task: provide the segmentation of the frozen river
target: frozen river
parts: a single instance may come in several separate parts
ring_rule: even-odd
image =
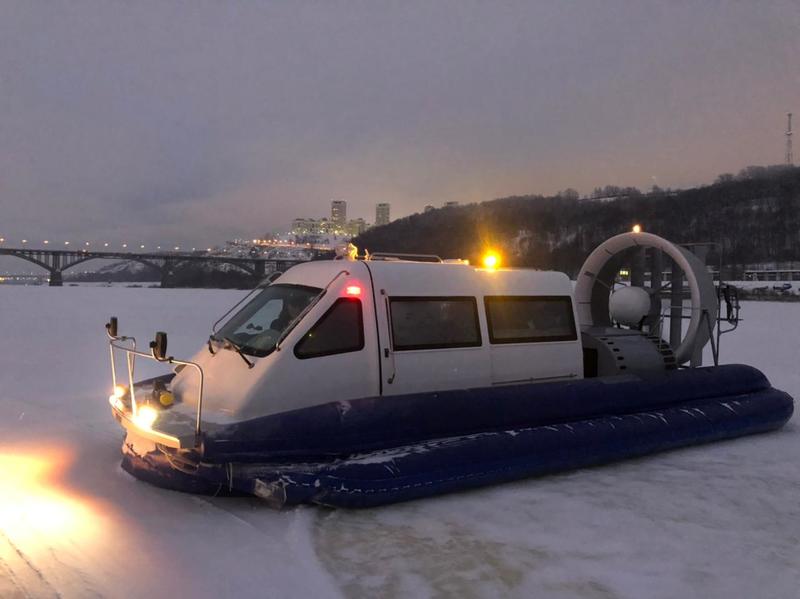
[[[146,340],[158,329],[170,332],[170,354],[188,356],[206,339],[210,324],[244,293],[239,291],[63,287],[0,287],[0,597],[376,597],[499,596],[572,598],[797,597],[800,582],[800,427],[793,421],[776,433],[674,452],[613,465],[367,511],[335,511],[310,507],[276,513],[254,499],[206,498],[165,491],[134,480],[119,468],[122,434],[107,405],[110,380],[103,324],[111,313],[119,315],[122,331]],[[800,398],[800,303],[744,303],[740,331],[723,338],[722,361],[747,363],[761,368],[775,385]]]

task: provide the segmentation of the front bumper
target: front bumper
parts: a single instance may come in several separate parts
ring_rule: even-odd
[[[121,397],[110,396],[109,401],[113,416],[123,428],[139,437],[173,449],[192,449],[198,447],[199,441],[192,418],[173,408],[166,409],[154,402],[146,400],[151,396],[153,388],[153,381],[145,381],[136,384],[134,391],[137,401],[138,409],[146,408],[157,411],[158,416],[152,424],[147,423],[136,417],[133,412],[129,396]]]

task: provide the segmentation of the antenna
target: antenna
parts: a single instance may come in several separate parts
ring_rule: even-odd
[[[785,134],[786,138],[786,164],[792,167],[793,163],[792,140],[792,113],[787,113],[787,129]]]

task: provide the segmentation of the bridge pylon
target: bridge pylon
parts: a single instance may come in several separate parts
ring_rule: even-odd
[[[49,286],[56,287],[63,286],[63,278],[61,270],[49,270]]]
[[[161,288],[169,288],[173,286],[173,281],[175,261],[171,260],[165,259],[161,266],[160,272],[161,276],[160,285]]]

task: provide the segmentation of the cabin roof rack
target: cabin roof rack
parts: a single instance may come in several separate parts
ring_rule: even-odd
[[[402,261],[426,262],[437,263],[443,263],[442,258],[437,255],[429,254],[397,253],[387,252],[378,252],[369,254],[368,260],[375,261],[391,261],[395,260]]]

